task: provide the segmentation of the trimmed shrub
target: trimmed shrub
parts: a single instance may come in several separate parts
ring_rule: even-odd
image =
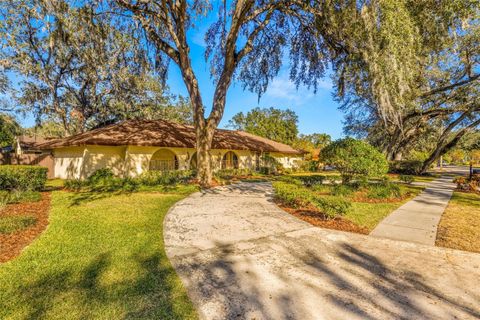
[[[321,156],[326,164],[334,166],[340,173],[342,177],[342,181],[345,183],[358,176],[372,177],[384,175],[388,170],[388,163],[383,154],[382,154],[372,146],[365,142],[351,138],[346,138],[335,141],[321,150]]]
[[[87,183],[90,185],[95,185],[110,180],[114,178],[114,174],[112,170],[109,168],[103,168],[97,170],[93,173],[87,178]]]
[[[403,182],[408,184],[412,184],[415,180],[414,176],[410,175],[403,175],[403,174],[399,176],[399,180]]]
[[[342,216],[346,214],[349,210],[352,204],[346,200],[342,198],[329,196],[323,196],[321,197],[314,197],[311,202],[323,213],[327,216],[325,217],[332,219],[338,216]]]
[[[368,189],[367,196],[368,198],[373,199],[380,199],[397,198],[401,196],[401,192],[400,187],[396,184],[389,182],[381,182],[383,183],[374,184],[370,185]]]
[[[389,172],[394,173],[406,175],[416,175],[421,173],[422,165],[423,167],[423,162],[418,160],[404,160],[400,161],[390,161],[389,164]]]
[[[304,187],[284,182],[278,181],[273,183],[276,199],[277,199],[286,205],[296,208],[312,205],[324,214],[328,218],[333,218],[337,216],[346,214],[348,211],[351,205],[347,200],[338,197],[326,196],[316,196],[311,191]]]
[[[275,191],[275,196],[278,200],[287,205],[291,206],[295,208],[308,206],[311,201],[311,193],[307,189],[294,184],[278,181],[273,183],[273,187]]]
[[[39,191],[43,189],[45,185],[47,179],[47,175],[48,169],[44,167],[37,166],[15,165],[0,165],[0,190],[16,190],[25,191],[29,190],[34,191]]]

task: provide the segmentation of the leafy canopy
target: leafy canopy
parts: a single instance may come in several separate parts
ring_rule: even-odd
[[[0,113],[0,148],[12,145],[15,141],[15,137],[20,134],[21,128],[14,118],[6,114]]]
[[[237,130],[241,130],[250,133],[276,141],[291,145],[297,138],[298,130],[298,117],[295,112],[289,109],[284,110],[273,108],[261,108],[257,107],[245,114],[242,112],[235,114],[229,122],[229,126]]]

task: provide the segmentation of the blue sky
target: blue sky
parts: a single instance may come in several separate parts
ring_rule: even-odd
[[[289,73],[288,66],[285,66],[277,77],[270,83],[266,93],[258,101],[258,94],[243,90],[241,83],[233,83],[228,92],[224,116],[220,126],[225,128],[232,116],[241,111],[246,112],[255,107],[274,107],[282,109],[289,108],[296,112],[299,118],[299,129],[301,133],[328,133],[335,139],[342,136],[342,129],[343,113],[338,110],[339,104],[332,99],[332,84],[328,75],[322,80],[316,93],[304,87],[297,88],[289,79]],[[210,78],[208,67],[204,59],[204,52],[205,48],[203,37],[205,30],[199,29],[191,32],[191,42],[192,64],[198,78],[203,100],[207,107],[211,107],[214,88],[213,82]],[[177,94],[188,95],[177,65],[171,64],[169,72],[168,84],[172,93]]]
[[[257,94],[248,91],[244,91],[240,83],[233,83],[228,92],[224,117],[219,126],[225,128],[232,116],[241,111],[246,112],[255,107],[274,107],[282,109],[290,108],[297,113],[299,120],[299,132],[307,134],[316,132],[329,134],[335,139],[342,136],[342,128],[343,114],[338,110],[339,104],[332,99],[332,85],[328,76],[322,80],[316,94],[304,87],[297,88],[289,79],[288,66],[285,66],[277,77],[270,84],[265,94],[258,100]],[[193,66],[198,78],[203,100],[207,108],[211,106],[214,87],[209,74],[209,68],[204,59],[205,44],[203,40],[207,27],[197,23],[197,28],[189,33]],[[172,94],[181,94],[187,96],[187,92],[178,68],[175,64],[171,62],[167,83]],[[18,119],[24,127],[32,126],[34,122],[32,117]],[[211,17],[207,17],[205,23],[211,22]]]

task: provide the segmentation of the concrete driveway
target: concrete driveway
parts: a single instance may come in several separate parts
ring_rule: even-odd
[[[453,319],[480,319],[480,255],[476,254],[323,229],[313,227],[282,211],[271,202],[271,187],[267,184],[243,183],[195,194],[178,203],[167,215],[164,226],[167,253],[203,319]]]

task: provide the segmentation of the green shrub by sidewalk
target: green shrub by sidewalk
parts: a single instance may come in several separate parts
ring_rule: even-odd
[[[347,213],[351,205],[347,200],[339,197],[329,196],[320,196],[313,193],[312,191],[305,187],[281,181],[273,182],[273,186],[275,191],[275,197],[284,204],[296,208],[313,206],[323,213],[329,218],[333,218],[344,215]]]
[[[368,198],[373,199],[379,199],[398,198],[402,196],[402,194],[399,186],[396,184],[389,182],[380,182],[382,183],[375,184],[371,184],[368,189],[367,196]]]
[[[403,175],[403,174],[399,176],[399,180],[405,183],[410,184],[414,182],[415,180],[414,176],[410,175]]]
[[[342,216],[347,214],[351,206],[350,202],[343,198],[336,197],[332,196],[314,196],[312,199],[312,204],[316,207],[329,218],[332,219],[338,216]]]
[[[47,173],[48,169],[44,167],[36,166],[14,165],[0,165],[0,190],[18,190],[25,191],[29,190],[34,191],[41,191],[44,187],[47,180]]]
[[[382,153],[381,153],[369,144],[363,141],[350,138],[344,138],[336,141],[330,144],[321,151],[321,157],[326,164],[334,166],[342,175],[342,182],[346,183],[355,178],[362,177],[377,177],[386,174],[388,169],[388,163]]]

